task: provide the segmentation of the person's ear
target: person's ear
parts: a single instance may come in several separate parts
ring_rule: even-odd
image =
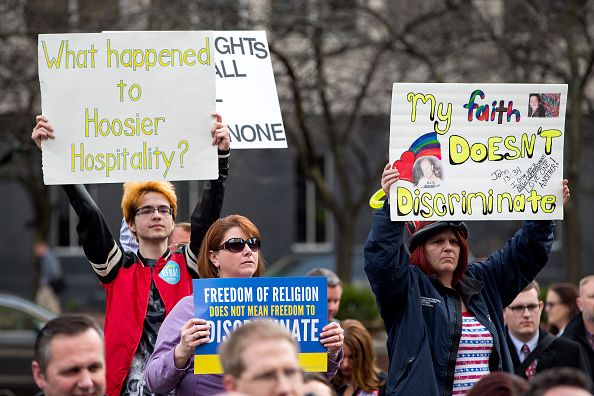
[[[209,250],[209,259],[212,264],[216,267],[219,268],[220,266],[219,259],[218,261],[218,256],[217,252],[211,250],[210,252]]]
[[[225,390],[228,391],[236,391],[237,389],[237,380],[232,375],[228,374],[224,374],[223,381],[223,385]]]
[[[577,297],[576,299],[576,303],[580,311],[580,312],[584,310],[583,309],[582,302],[580,297]]]
[[[32,371],[34,380],[39,388],[43,391],[45,388],[46,384],[45,377],[38,362],[34,360],[33,362],[32,360]]]
[[[135,235],[136,235],[136,229],[135,222],[133,221],[130,223],[128,223],[128,226],[131,232]]]

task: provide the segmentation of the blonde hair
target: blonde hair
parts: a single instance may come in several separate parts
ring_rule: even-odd
[[[594,280],[594,275],[588,275],[580,280],[579,287],[579,292],[580,296],[582,295],[583,291],[583,286],[593,280]]]
[[[285,340],[294,346],[296,356],[298,352],[298,345],[287,329],[278,323],[268,319],[256,319],[241,326],[232,331],[224,343],[219,346],[218,350],[223,368],[225,374],[229,374],[235,378],[239,378],[245,370],[247,362],[244,362],[241,356],[246,347],[262,340]]]
[[[224,243],[223,239],[226,232],[230,229],[236,227],[238,228],[249,237],[255,237],[260,238],[260,232],[253,222],[246,217],[241,215],[230,215],[219,219],[211,225],[206,234],[201,245],[198,257],[198,270],[200,278],[219,278],[218,269],[210,260],[210,252],[218,250],[219,246]],[[256,270],[252,277],[258,277],[263,274],[265,267],[264,259],[261,250],[258,255],[258,261]]]
[[[132,224],[140,201],[145,194],[151,192],[163,194],[173,210],[172,214],[174,220],[177,213],[177,198],[173,184],[167,181],[149,181],[147,182],[126,182],[123,186],[123,194],[121,202],[121,206],[124,218],[128,224]]]

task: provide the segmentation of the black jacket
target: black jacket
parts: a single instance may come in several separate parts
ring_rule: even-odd
[[[594,380],[594,351],[587,341],[585,334],[585,328],[581,312],[566,326],[566,327],[561,337],[571,340],[578,343],[586,357],[590,367],[590,375]]]
[[[546,348],[538,353],[537,359],[536,374],[540,373],[548,369],[558,367],[570,367],[579,369],[588,375],[590,372],[590,367],[579,345],[575,342],[562,338],[557,338]],[[509,335],[509,329],[506,333],[506,339],[516,374],[526,378],[525,372],[519,372],[517,369],[521,364],[515,347]],[[548,333],[542,329],[539,330],[539,343]],[[529,355],[533,355],[533,352]]]
[[[553,240],[554,223],[550,221],[524,221],[520,230],[499,250],[486,259],[469,265],[463,277],[454,290],[446,288],[433,276],[426,275],[420,268],[409,264],[409,254],[405,248],[403,238],[404,223],[390,221],[389,204],[385,204],[383,209],[374,212],[372,228],[365,247],[365,269],[373,291],[388,334],[387,346],[390,361],[386,389],[387,395],[423,396],[452,395],[454,372],[459,342],[462,330],[462,313],[461,298],[480,323],[486,327],[493,337],[493,348],[489,361],[490,371],[512,371],[513,367],[504,336],[503,308],[509,305],[526,285],[532,281],[547,262]]]

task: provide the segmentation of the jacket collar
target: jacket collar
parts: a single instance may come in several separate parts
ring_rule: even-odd
[[[459,282],[451,288],[446,287],[439,279],[435,274],[433,274],[428,276],[433,284],[437,287],[445,291],[456,292],[462,299],[464,303],[468,305],[468,301],[469,301],[471,297],[479,293],[484,285],[485,284],[481,281],[464,274]]]
[[[454,287],[463,300],[467,306],[471,297],[479,293],[485,284],[479,280],[464,274],[458,283]]]
[[[137,251],[137,256],[143,266],[147,266],[147,258],[143,257],[140,252],[141,251]],[[168,248],[167,248],[163,255],[161,257],[167,260],[171,254]],[[158,259],[154,261],[156,262],[155,263],[159,261],[159,259]]]
[[[568,336],[571,335],[578,339],[582,342],[587,344],[587,340],[585,334],[585,327],[582,316],[580,311],[567,325],[564,331],[564,335]]]

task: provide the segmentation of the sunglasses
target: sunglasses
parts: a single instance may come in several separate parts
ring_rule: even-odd
[[[224,249],[234,253],[241,252],[244,250],[246,243],[252,252],[256,252],[260,250],[261,246],[261,240],[255,237],[251,237],[246,240],[242,238],[231,238],[219,246],[217,249],[218,250]]]

